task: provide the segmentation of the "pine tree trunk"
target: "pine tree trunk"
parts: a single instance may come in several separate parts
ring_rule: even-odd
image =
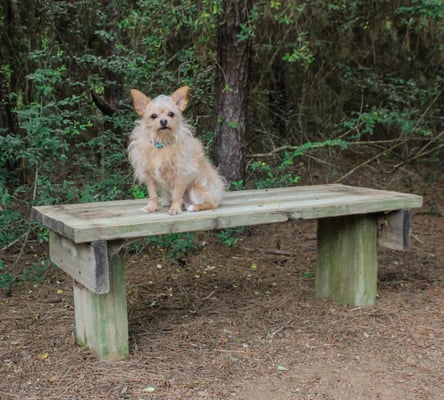
[[[248,14],[251,4],[251,0],[222,0],[223,13],[220,18],[218,30],[218,68],[216,80],[215,115],[216,136],[214,154],[215,162],[218,166],[220,173],[230,182],[244,179],[245,173],[247,108],[251,53],[251,40],[247,38],[240,40],[238,36],[241,31],[241,24],[247,24]]]
[[[6,136],[11,133],[17,131],[17,122],[15,117],[12,111],[12,107],[10,102],[8,86],[4,74],[0,72],[0,136]]]

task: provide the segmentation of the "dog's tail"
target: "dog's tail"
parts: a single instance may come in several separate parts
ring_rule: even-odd
[[[192,212],[196,212],[201,211],[214,209],[218,207],[218,204],[217,204],[213,202],[209,201],[210,202],[206,202],[197,204],[191,204],[186,207],[187,211]]]

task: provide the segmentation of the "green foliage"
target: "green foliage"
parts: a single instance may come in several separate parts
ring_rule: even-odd
[[[296,185],[300,178],[297,172],[298,167],[297,163],[297,159],[312,150],[324,147],[338,147],[342,149],[348,148],[348,141],[341,139],[329,139],[319,142],[307,142],[302,145],[293,147],[289,146],[283,148],[279,155],[272,157],[270,161],[253,161],[249,164],[248,168],[251,174],[250,180],[252,181],[257,189],[292,186]]]
[[[3,247],[17,239],[24,233],[24,227],[22,223],[22,217],[21,213],[13,209],[6,208],[8,209],[3,209],[0,213],[0,227],[2,228],[0,231],[0,247]]]
[[[248,19],[245,23],[240,23],[240,33],[237,34],[237,39],[239,42],[244,41],[251,39],[255,36],[255,27],[256,23],[260,20],[259,9],[258,4],[253,4],[249,12]]]
[[[384,132],[388,138],[396,135],[404,137],[431,137],[435,125],[440,123],[442,110],[442,105],[434,103],[442,92],[442,77],[436,77],[433,87],[411,79],[407,81],[389,75],[382,78],[367,70],[363,73],[366,74],[367,92],[384,100],[382,105],[367,105],[359,111],[352,111],[348,117],[342,121],[344,129],[352,133],[349,137],[355,140],[367,135],[372,135],[379,132]],[[355,77],[348,75],[352,82]],[[424,112],[427,112],[427,118],[424,118]]]
[[[442,22],[444,18],[444,11],[443,2],[440,0],[412,0],[409,5],[404,5],[397,8],[396,12],[401,18],[401,23],[407,25],[415,30],[416,34],[429,29],[431,20],[432,21]],[[444,27],[441,25],[436,27],[438,32],[444,33]]]
[[[28,283],[39,284],[44,282],[49,278],[49,274],[56,266],[47,258],[35,262],[30,266],[24,267],[20,274],[15,275],[14,273],[7,271],[3,260],[0,259],[0,289],[6,292],[10,290],[12,286],[22,283]]]
[[[144,188],[138,185],[134,185],[133,190],[133,198],[136,199],[141,199],[146,197],[147,195],[146,189],[145,191]]]
[[[249,169],[252,173],[252,177],[251,179],[257,189],[278,187],[291,186],[295,185],[301,177],[296,175],[292,172],[292,168],[294,165],[294,159],[290,153],[285,152],[281,158],[272,160],[271,162],[259,161],[255,161],[249,164]]]
[[[24,232],[24,227],[22,223],[22,217],[21,213],[15,210],[12,206],[12,197],[5,185],[0,178],[0,244],[0,248],[3,248],[8,243],[12,242],[20,237]],[[0,274],[1,276],[1,269]]]
[[[429,129],[425,129],[418,126],[417,119],[412,116],[410,112],[399,112],[388,110],[384,108],[380,109],[373,108],[370,112],[351,113],[351,117],[344,122],[344,127],[353,131],[356,133],[351,137],[354,139],[360,139],[364,135],[372,135],[378,127],[388,130],[392,129],[396,127],[405,135],[412,135],[414,134],[426,137],[430,136],[431,132]]]
[[[198,99],[206,92],[210,92],[212,85],[212,68],[209,64],[209,60],[213,57],[213,46],[217,25],[216,20],[221,8],[218,1],[208,0],[198,3],[189,0],[174,4],[166,0],[157,1],[149,0],[142,0],[128,13],[123,13],[123,17],[118,21],[118,33],[123,39],[119,47],[120,55],[125,62],[121,66],[126,69],[123,74],[124,81],[133,87],[138,87],[147,93],[159,94],[174,90],[181,84],[193,85],[193,95]]]
[[[294,156],[288,152],[284,152],[281,156],[275,158],[269,162],[263,161],[254,161],[249,164],[249,169],[252,173],[252,177],[251,179],[257,189],[278,187],[291,186],[295,185],[299,181],[300,177],[294,173]]]
[[[177,260],[185,260],[189,255],[194,253],[200,249],[196,242],[196,237],[194,233],[190,232],[185,233],[174,233],[166,235],[148,237],[143,240],[144,246],[152,247],[166,254],[167,258]],[[220,243],[230,248],[234,248],[240,240],[242,235],[249,231],[249,227],[237,227],[218,231],[215,235],[218,239]],[[134,250],[141,251],[141,242],[131,249]]]
[[[48,279],[48,275],[51,270],[55,268],[55,265],[48,259],[42,259],[42,260],[35,262],[29,267],[24,267],[22,275],[21,280],[25,282],[31,282],[37,284],[43,283],[44,281]]]
[[[307,67],[315,62],[315,57],[314,53],[310,49],[309,44],[306,39],[307,33],[303,32],[298,35],[297,41],[297,47],[295,47],[291,53],[285,53],[282,58],[285,61],[292,63],[298,62]]]
[[[4,261],[0,259],[0,290],[7,292],[11,289],[10,288],[15,281],[15,277],[12,273],[5,271]]]
[[[147,245],[151,245],[160,250],[166,252],[168,258],[173,259],[182,259],[186,258],[189,254],[197,250],[199,248],[195,242],[195,234],[188,232],[184,233],[174,233],[166,235],[149,237],[144,240]]]
[[[230,182],[230,184],[227,190],[231,191],[235,191],[244,190],[246,189],[245,184],[246,183],[242,180],[237,180],[239,181],[234,181]]]
[[[213,111],[216,64],[217,29],[224,12],[221,0],[183,1],[152,0],[105,2],[63,1],[39,3],[39,13],[28,7],[29,2],[15,2],[13,19],[0,18],[2,37],[0,44],[0,187],[0,248],[14,249],[31,228],[31,236],[45,241],[45,231],[28,224],[31,204],[52,204],[146,197],[145,187],[133,186],[126,151],[128,137],[136,117],[130,103],[129,88],[138,88],[151,96],[172,91],[184,83],[192,87],[192,100],[186,114],[196,127],[197,135],[211,146],[218,132]],[[252,40],[252,48],[247,147],[248,154],[272,152],[269,158],[259,157],[250,163],[248,181],[230,183],[234,191],[253,185],[258,188],[295,185],[300,177],[299,158],[307,152],[323,147],[346,148],[348,142],[381,138],[392,140],[433,140],[443,129],[444,103],[442,93],[444,78],[442,63],[444,51],[444,3],[439,0],[411,0],[398,3],[333,0],[328,1],[254,0],[247,20],[243,20],[235,40]],[[189,235],[155,240],[175,258],[193,250],[193,239]],[[91,101],[91,89],[116,110],[112,115],[102,115]],[[26,273],[29,279],[39,274],[39,266]],[[10,279],[2,264],[0,279]],[[441,150],[438,146],[432,157],[438,161]],[[227,234],[226,245],[237,242]],[[234,130],[239,126],[234,122],[228,122]],[[227,81],[226,91],[234,90]],[[0,16],[6,14],[0,5]]]
[[[220,243],[230,248],[234,248],[241,239],[241,236],[245,234],[245,233],[249,231],[249,227],[238,227],[236,228],[232,228],[221,230],[216,233],[216,237],[217,237]]]

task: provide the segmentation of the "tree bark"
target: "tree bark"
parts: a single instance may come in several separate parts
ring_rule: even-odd
[[[17,132],[17,121],[12,111],[12,107],[9,96],[8,84],[4,74],[0,72],[0,136],[5,136],[9,133],[13,133]]]
[[[245,38],[240,40],[238,36],[241,32],[241,24],[247,25],[248,19],[248,13],[251,6],[251,0],[222,0],[222,6],[223,12],[220,18],[218,30],[218,48],[217,52],[218,64],[216,79],[215,116],[216,136],[214,154],[215,162],[218,166],[220,173],[230,182],[243,180],[245,176],[246,142],[247,110],[251,55],[251,39]]]

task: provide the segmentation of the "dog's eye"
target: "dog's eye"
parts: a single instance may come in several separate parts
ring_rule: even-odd
[[[152,119],[156,119],[157,118],[157,114],[153,113],[151,116]]]
[[[174,117],[174,113],[170,111],[169,113],[168,111],[168,115],[171,119],[172,118]]]

